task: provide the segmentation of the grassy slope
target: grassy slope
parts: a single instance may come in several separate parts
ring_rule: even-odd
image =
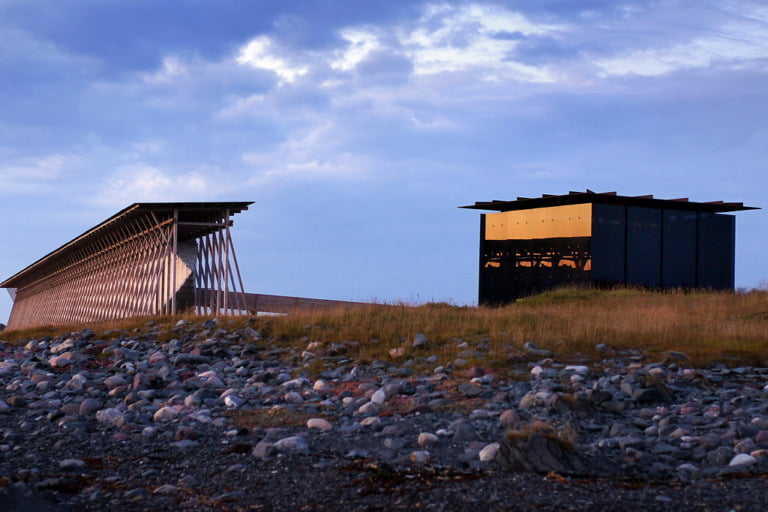
[[[617,349],[638,348],[662,355],[668,351],[683,351],[690,357],[690,362],[702,364],[735,356],[752,364],[768,365],[768,292],[756,291],[745,293],[713,293],[651,292],[625,289],[608,291],[581,289],[564,289],[529,298],[503,308],[458,307],[445,304],[431,304],[415,307],[406,305],[298,313],[284,317],[259,317],[252,325],[276,344],[303,347],[310,342],[345,343],[349,356],[365,360],[390,359],[389,349],[405,347],[404,358],[437,354],[443,357],[455,357],[464,349],[482,349],[487,355],[484,361],[501,364],[510,356],[520,352],[524,342],[531,341],[542,347],[554,350],[560,359],[597,356],[594,350],[595,344],[604,343]],[[78,330],[84,326],[67,326],[56,329],[47,328],[1,333],[0,339],[15,341]],[[113,329],[125,330],[143,328],[147,318],[90,325],[98,334]],[[423,333],[429,340],[428,348],[416,351],[411,345],[415,333]],[[176,319],[166,317],[153,319],[156,324],[172,326]],[[242,318],[229,319],[233,328],[247,321]]]

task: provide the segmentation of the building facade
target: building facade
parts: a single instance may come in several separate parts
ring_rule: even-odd
[[[734,289],[735,218],[722,212],[755,209],[739,203],[697,203],[685,199],[663,200],[650,196],[632,197],[587,191],[558,196],[546,195],[539,198],[519,198],[514,201],[479,202],[462,208],[496,211],[481,215],[480,237],[479,288],[478,303],[488,305],[497,305],[562,285],[583,283],[637,285],[656,288],[689,288]]]

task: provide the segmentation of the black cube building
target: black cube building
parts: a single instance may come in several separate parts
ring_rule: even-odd
[[[735,218],[722,212],[757,209],[740,203],[710,202],[692,202],[687,199],[658,200],[651,196],[629,197],[611,193],[595,193],[588,190],[564,195],[544,195],[539,198],[518,198],[514,201],[479,202],[462,208],[496,211],[481,215],[480,238],[479,305],[497,305],[562,285],[580,283],[638,285],[659,288],[701,288],[726,290],[734,288]]]

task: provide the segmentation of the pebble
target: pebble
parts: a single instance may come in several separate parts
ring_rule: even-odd
[[[307,428],[312,429],[317,429],[323,431],[328,431],[333,428],[331,424],[326,420],[321,418],[312,418],[307,421]]]
[[[749,454],[744,453],[740,453],[735,455],[729,463],[729,466],[733,467],[734,466],[749,466],[753,465],[757,463],[757,459]]]
[[[419,451],[414,451],[410,453],[409,458],[410,461],[420,464],[425,464],[429,463],[431,459],[430,452],[425,450]]]
[[[277,451],[289,454],[309,454],[309,447],[303,436],[291,436],[279,440],[273,445]]]
[[[488,462],[494,460],[500,448],[500,444],[498,442],[494,442],[487,445],[482,449],[480,451],[478,455],[480,461],[484,462]]]
[[[71,458],[73,459],[64,459],[59,462],[59,468],[65,471],[74,471],[82,469],[87,465],[83,460],[77,459]]]
[[[153,416],[153,420],[156,422],[164,422],[171,421],[177,417],[178,413],[173,407],[165,406],[156,411]]]
[[[439,439],[437,435],[431,433],[421,432],[418,437],[418,442],[419,446],[428,446],[436,443]]]
[[[110,424],[116,427],[122,427],[125,423],[125,417],[122,412],[115,408],[106,408],[108,409],[103,409],[96,412],[96,420],[100,423],[105,423]]]

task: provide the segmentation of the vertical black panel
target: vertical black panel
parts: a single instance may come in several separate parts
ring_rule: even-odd
[[[733,289],[734,283],[735,222],[735,216],[709,213],[701,213],[699,219],[698,242],[698,286],[703,288],[722,289]]]
[[[697,254],[696,250],[697,240],[697,212],[674,210],[663,210],[662,275],[662,285],[666,287],[695,287],[697,283]]]
[[[591,249],[592,253],[592,261],[591,280],[600,283],[623,283],[625,278],[625,251],[626,207],[619,205],[593,204],[592,235]]]
[[[661,284],[661,209],[634,207],[627,207],[627,233],[626,276],[627,283],[655,287]]]
[[[485,237],[486,214],[481,214],[480,217],[479,264],[478,281],[478,304],[481,305],[485,302],[486,291],[485,293],[486,286],[484,281],[485,277],[484,273],[485,253]]]

